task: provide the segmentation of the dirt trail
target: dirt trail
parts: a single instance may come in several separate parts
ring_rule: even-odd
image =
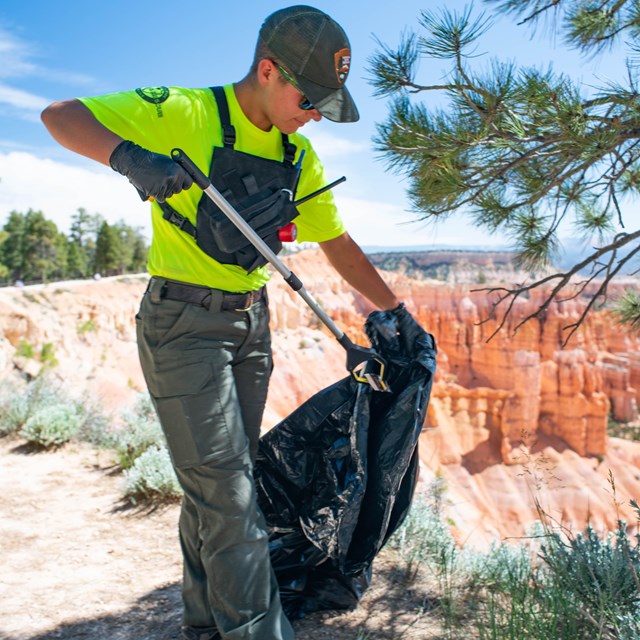
[[[109,453],[81,444],[70,444],[54,452],[31,452],[19,438],[1,438],[0,443],[0,640],[94,639],[99,640],[177,640],[180,621],[180,594],[181,562],[177,539],[178,506],[174,504],[151,511],[132,507],[121,499],[122,475],[115,472]],[[298,640],[415,639],[437,638],[428,615],[421,613],[428,600],[420,591],[405,589],[390,558],[384,552],[376,559],[373,584],[356,610],[348,613],[323,612],[294,623]]]

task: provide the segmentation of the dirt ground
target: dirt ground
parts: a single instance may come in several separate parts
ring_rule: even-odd
[[[110,454],[83,444],[71,444],[52,452],[33,452],[18,438],[1,438],[0,451],[0,640],[96,639],[101,640],[174,640],[179,637],[181,560],[177,539],[178,505],[174,504],[152,510],[133,507],[121,499],[122,476],[114,469]],[[383,551],[374,562],[374,580],[356,610],[347,613],[320,612],[294,623],[298,640],[388,640],[400,638],[439,638],[428,612],[431,603],[427,593],[403,583],[402,574],[388,551]]]

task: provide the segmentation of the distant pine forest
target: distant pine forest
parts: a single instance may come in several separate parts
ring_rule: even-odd
[[[120,222],[111,225],[99,214],[89,214],[84,208],[80,208],[71,216],[68,234],[61,232],[53,221],[47,219],[43,212],[30,209],[25,213],[11,211],[0,233],[0,286],[37,284],[65,280],[118,275],[145,271],[149,246],[141,230]]]
[[[69,233],[60,232],[55,222],[48,220],[43,212],[30,209],[25,213],[14,211],[10,213],[0,233],[0,286],[18,286],[77,279],[83,279],[146,272],[149,247],[140,227],[133,227],[123,222],[109,223],[99,214],[90,214],[82,207],[70,216]],[[513,251],[493,250],[444,249],[416,250],[396,248],[388,251],[366,250],[367,254],[373,264],[380,269],[403,272],[410,277],[444,280],[459,279],[482,283],[492,279],[498,273],[513,273],[516,269]],[[296,249],[285,246],[283,256]]]

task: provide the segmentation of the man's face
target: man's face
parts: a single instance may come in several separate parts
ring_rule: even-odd
[[[282,132],[286,134],[292,134],[312,120],[317,122],[321,120],[322,116],[315,108],[304,108],[309,104],[302,92],[290,81],[291,77],[286,70],[280,68],[277,64],[273,63],[273,83],[271,88],[269,104],[270,104],[269,114],[272,124]]]

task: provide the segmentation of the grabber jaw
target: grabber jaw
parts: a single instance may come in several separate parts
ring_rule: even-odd
[[[390,392],[391,390],[384,378],[385,370],[385,362],[378,356],[374,356],[363,362],[357,365],[353,369],[349,369],[355,380],[361,383],[366,383],[376,391],[381,392]]]
[[[347,367],[357,382],[368,384],[376,391],[383,392],[391,392],[390,388],[384,378],[386,366],[384,359],[371,349],[353,344],[346,336],[342,336],[347,340],[340,340],[347,352]]]

